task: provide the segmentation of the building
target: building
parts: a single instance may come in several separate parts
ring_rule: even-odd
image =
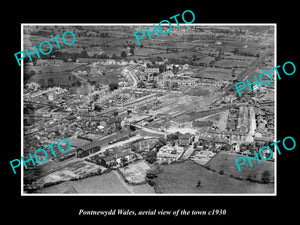
[[[157,155],[157,162],[160,163],[165,163],[163,162],[169,163],[175,161],[179,159],[183,152],[183,150],[179,149],[180,148],[174,149],[176,148],[166,145],[162,147],[161,147],[158,152]]]
[[[240,106],[239,111],[238,121],[237,128],[238,129],[243,132],[245,133],[249,132],[249,111],[247,106]]]
[[[150,139],[143,139],[138,141],[134,143],[132,143],[132,147],[131,145],[132,151],[139,153],[147,152],[154,148],[155,148],[156,144],[158,141],[158,139],[156,138],[152,138]]]
[[[145,71],[144,72],[148,74],[150,74],[157,73],[158,75],[159,71],[159,68],[145,68]]]
[[[191,144],[191,141],[192,135],[188,133],[184,134],[179,134],[178,143],[178,145],[182,147],[186,147]]]
[[[168,70],[166,71],[162,73],[161,72],[161,77],[164,79],[166,79],[170,77],[173,78],[175,76],[173,72],[171,71],[173,70]]]
[[[121,151],[117,151],[117,150],[111,152],[107,155],[101,159],[101,164],[106,167],[108,168],[111,167],[118,167],[123,166],[131,162],[136,158],[136,154],[129,148]]]
[[[92,142],[84,145],[80,147],[76,150],[76,154],[78,158],[82,158],[94,153],[100,151],[101,147],[100,146],[100,141],[94,141],[96,142]]]
[[[200,135],[198,137],[198,143],[202,145],[208,145],[212,144],[213,140],[213,138],[211,137]]]
[[[214,143],[216,148],[220,148],[225,145],[228,144],[228,140],[227,140],[223,138],[217,137],[214,139]]]

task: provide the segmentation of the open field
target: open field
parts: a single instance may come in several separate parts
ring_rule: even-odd
[[[240,67],[246,67],[250,65],[251,63],[251,61],[244,61],[228,60],[220,60],[222,61],[217,61],[215,64],[215,66],[227,68]]]
[[[254,177],[255,175],[255,180],[261,180],[262,173],[267,170],[270,174],[270,178],[271,180],[274,176],[274,163],[269,161],[261,160],[260,164],[258,164],[257,160],[252,160],[253,167],[250,167],[249,163],[247,162],[243,165],[241,165],[241,171],[239,171],[236,164],[234,160],[237,158],[242,156],[243,155],[233,153],[221,152],[220,153],[209,162],[208,162],[206,166],[218,172],[222,170],[223,170],[225,175],[232,175],[235,177],[239,177],[243,179],[247,179],[249,175],[250,176]]]
[[[219,113],[228,109],[232,107],[229,105],[230,106],[226,106],[212,109],[195,112],[185,113],[183,113],[177,116],[175,116],[171,119],[174,121],[183,123],[184,122],[190,122],[198,119],[201,118],[214,114]]]
[[[53,186],[40,190],[40,193],[45,193],[54,194],[58,193],[65,194],[71,194],[75,193],[82,194],[86,193],[87,194],[112,194],[110,193],[119,194],[129,194],[131,193],[125,185],[120,181],[118,177],[113,171],[109,173],[104,174],[97,176],[95,176],[76,181],[69,181]],[[153,188],[147,184],[132,186],[130,190],[135,193],[153,193]]]
[[[37,83],[41,85],[47,85],[47,81],[50,77],[51,78],[53,79],[53,83],[54,85],[69,84],[79,79],[73,76],[70,72],[59,72],[57,73],[41,73],[34,75],[33,76],[29,78],[29,82],[33,82]]]
[[[82,162],[78,162],[72,163],[62,169],[60,169],[41,178],[36,181],[36,184],[41,187],[46,184],[52,184],[58,182],[64,181],[68,181],[74,178],[81,178],[89,176],[91,174],[97,174],[100,169],[102,172],[106,170],[106,168],[99,166],[89,162],[83,161]]]
[[[107,85],[111,83],[118,83],[119,81],[118,75],[119,75],[118,73],[114,72],[106,72],[106,74],[104,75],[98,75],[94,77],[87,77],[83,75],[79,75],[82,77],[86,79],[89,79],[91,81],[97,81],[95,82],[103,85]]]
[[[222,79],[227,80],[231,80],[232,78],[232,71],[231,69],[219,68],[213,68],[209,67],[197,72],[195,72],[192,76],[192,77],[201,78],[214,79],[218,80]]]
[[[243,180],[239,180],[208,170],[201,166],[189,160],[183,163],[177,164],[172,164],[163,166],[163,172],[159,174],[157,178],[154,180],[156,183],[155,189],[157,193],[225,193],[274,193],[274,184],[261,184],[247,181]],[[198,181],[202,182],[201,183],[200,187],[197,187]]]
[[[192,96],[206,96],[210,94],[210,93],[207,89],[199,87],[195,88],[190,88],[185,92],[184,93],[184,94]]]
[[[82,66],[83,65],[79,63],[75,63],[71,62],[69,63],[65,63],[61,65],[57,66],[28,66],[27,65],[26,70],[30,71],[34,71],[38,74],[39,73],[53,73],[64,72],[68,72],[73,70]]]

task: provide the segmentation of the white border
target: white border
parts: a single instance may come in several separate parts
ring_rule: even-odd
[[[274,193],[250,193],[246,194],[242,193],[235,194],[237,193],[207,194],[160,194],[156,193],[152,194],[112,194],[108,193],[102,194],[101,193],[97,194],[49,194],[45,193],[41,194],[33,193],[24,193],[23,188],[23,166],[21,166],[21,196],[277,196],[277,153],[276,151],[274,163],[275,174],[274,179]],[[154,26],[150,23],[66,23],[21,23],[21,51],[23,51],[23,26]],[[180,24],[180,26],[274,26],[274,68],[277,64],[277,23],[192,23],[190,24]],[[23,156],[23,97],[23,80],[24,64],[22,59],[21,66],[21,155]],[[275,142],[277,139],[277,77],[274,70],[275,78],[276,76],[275,83],[274,91],[275,99],[275,116]],[[178,25],[175,23],[170,23],[173,25]],[[167,24],[162,24],[163,26],[167,26]]]

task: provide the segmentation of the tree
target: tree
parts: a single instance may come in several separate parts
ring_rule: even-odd
[[[159,72],[161,73],[166,71],[167,70],[166,65],[162,64],[160,64],[158,68],[159,68]]]
[[[159,136],[158,141],[155,145],[156,147],[160,147],[166,144],[166,139],[164,137],[160,137]]]
[[[157,152],[153,150],[152,150],[146,153],[146,155],[145,160],[150,163],[154,163],[156,160],[157,156]]]
[[[169,88],[170,84],[169,81],[165,81],[164,84],[165,87],[168,88]]]
[[[173,82],[171,86],[171,89],[174,90],[178,89],[179,88],[179,84],[177,82]]]
[[[139,81],[137,84],[137,87],[140,88],[145,88],[146,86],[144,82],[143,81]]]
[[[94,108],[94,110],[100,112],[102,109],[102,107],[98,105],[95,105]]]
[[[201,181],[199,179],[196,186],[198,189],[201,185]]]
[[[124,58],[126,58],[127,55],[125,51],[122,51],[121,53],[121,57]]]
[[[247,180],[250,181],[254,182],[257,181],[257,178],[255,174],[250,174],[247,176]]]
[[[118,83],[110,83],[109,86],[110,91],[113,91],[119,88],[119,87]]]
[[[158,86],[158,84],[156,80],[153,80],[152,84],[153,86],[153,88],[157,88]]]
[[[270,177],[271,175],[269,171],[267,170],[266,170],[262,173],[261,180],[263,183],[269,183],[270,181]]]
[[[129,52],[132,54],[130,55],[134,55],[134,49],[132,48],[130,48]]]
[[[89,56],[86,51],[81,51],[80,56],[80,57],[84,58],[88,58]]]

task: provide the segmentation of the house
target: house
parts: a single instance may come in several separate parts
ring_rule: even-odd
[[[144,72],[148,74],[150,74],[157,73],[158,75],[159,71],[159,68],[145,68],[145,71]]]
[[[191,136],[192,138],[191,134],[187,133],[185,134],[179,134],[178,145],[182,147],[186,147],[191,144]]]
[[[262,137],[254,137],[254,142],[256,142],[261,145],[266,145],[268,143],[273,141],[272,138]]]
[[[240,152],[240,145],[237,143],[233,143],[233,145],[232,146],[235,152]]]
[[[161,74],[162,76],[159,77],[163,77],[161,78],[166,79],[170,77],[174,77],[175,76],[173,72],[171,71],[173,70],[168,70],[166,71]]]
[[[82,158],[87,156],[93,153],[100,151],[101,147],[100,146],[100,141],[95,141],[84,145],[80,147],[76,150],[76,154],[78,158]]]
[[[215,147],[219,148],[227,144],[229,142],[227,140],[219,137],[216,137],[214,140]]]
[[[210,145],[212,143],[213,139],[212,137],[204,136],[200,135],[198,138],[198,142],[203,145]]]
[[[178,160],[181,155],[182,155],[183,150],[179,149],[175,149],[175,148],[171,146],[166,145],[162,147],[161,147],[158,152],[157,155],[157,162],[160,163],[166,162],[169,163]]]
[[[129,148],[126,149],[121,151],[119,151],[117,150],[110,153],[106,156],[101,159],[101,164],[106,167],[118,167],[123,166],[123,165],[133,161],[136,157],[136,154]]]
[[[133,151],[139,153],[143,152],[147,152],[149,151],[155,147],[158,140],[156,138],[150,139],[143,139],[138,141],[134,143],[133,143],[131,147]]]

